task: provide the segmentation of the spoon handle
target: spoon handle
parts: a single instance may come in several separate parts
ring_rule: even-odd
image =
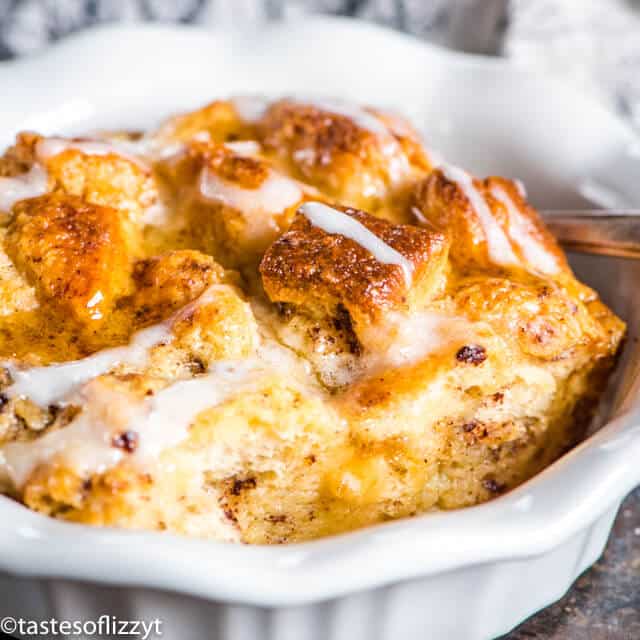
[[[542,213],[544,219],[547,225],[563,247],[567,251],[640,259],[640,210],[613,211],[609,210],[586,211],[546,211]]]

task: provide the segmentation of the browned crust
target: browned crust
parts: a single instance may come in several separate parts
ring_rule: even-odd
[[[7,237],[7,249],[17,265],[35,285],[41,296],[51,304],[65,308],[82,324],[93,324],[104,319],[111,309],[116,298],[129,289],[130,261],[125,230],[121,216],[115,209],[90,204],[78,198],[56,194],[47,195],[17,202]]]
[[[272,167],[263,159],[238,154],[223,144],[196,140],[187,142],[184,152],[177,158],[170,158],[162,164],[163,170],[177,172],[177,180],[183,180],[187,176],[194,176],[201,170],[205,168],[219,177],[244,189],[257,189],[269,176]]]
[[[289,231],[281,236],[266,252],[260,266],[265,291],[272,301],[290,303],[310,308],[319,308],[333,316],[339,304],[347,309],[355,322],[371,322],[381,318],[383,312],[395,309],[408,309],[418,293],[424,302],[435,284],[435,277],[442,268],[446,259],[448,243],[442,234],[406,225],[396,225],[351,208],[335,207],[359,222],[406,258],[413,266],[413,286],[407,286],[402,269],[399,265],[381,263],[367,250],[355,241],[340,235],[329,234],[311,224],[303,214],[298,213]]]
[[[147,207],[156,202],[158,194],[150,169],[115,152],[102,155],[85,154],[80,149],[68,148],[46,159],[39,158],[37,152],[38,143],[46,138],[38,134],[24,131],[18,135],[15,144],[7,150],[5,156],[0,158],[0,175],[14,176],[26,172],[37,162],[44,164],[48,175],[49,187],[52,191],[63,193],[81,198],[92,204],[114,207],[121,210],[134,219]],[[71,142],[82,142],[83,138],[71,138]]]
[[[413,192],[411,205],[417,209],[427,220],[437,228],[446,231],[452,242],[451,257],[460,264],[465,265],[472,263],[483,268],[492,267],[488,251],[487,238],[479,217],[461,188],[454,182],[448,179],[440,169],[436,169],[427,178],[416,184]],[[561,271],[568,272],[569,268],[563,252],[535,209],[527,203],[514,181],[496,176],[483,179],[473,178],[474,186],[485,200],[497,223],[511,241],[512,248],[524,266],[534,269],[527,261],[520,248],[513,240],[509,230],[511,223],[508,208],[491,194],[492,188],[498,187],[504,190],[527,223],[528,235],[531,241],[539,243],[542,248],[555,259]]]
[[[560,285],[551,280],[531,278],[523,282],[502,278],[484,276],[461,280],[453,293],[457,309],[471,320],[491,323],[502,335],[515,339],[523,353],[546,360],[560,360],[570,357],[577,348],[589,347],[595,353],[607,354],[612,343],[618,343],[624,332],[624,324],[619,321],[614,323],[610,316],[596,318],[587,305],[572,296]],[[607,319],[610,326],[604,325]]]
[[[231,187],[249,191],[259,189],[264,182],[277,173],[268,161],[261,157],[243,156],[224,146],[216,143],[192,141],[181,157],[161,163],[158,168],[179,200],[178,205],[195,246],[214,255],[226,268],[242,268],[248,265],[254,271],[267,247],[289,226],[297,207],[305,198],[303,184],[300,188],[300,200],[277,212],[263,211],[257,206],[255,211],[242,211],[232,202],[228,202],[223,199],[208,199],[200,191],[200,180],[203,172],[225,181]],[[256,194],[257,204],[260,195]]]
[[[549,230],[536,210],[531,206],[514,181],[503,177],[492,176],[486,178],[483,182],[485,196],[490,208],[501,222],[502,227],[509,236],[510,222],[509,213],[503,203],[493,197],[492,192],[493,187],[499,187],[506,193],[521,215],[528,223],[529,239],[543,247],[546,252],[552,255],[561,270],[570,271],[566,256],[553,235]],[[526,259],[519,247],[513,249],[518,253],[521,260],[526,263]]]
[[[418,177],[426,175],[430,169],[430,164],[418,137],[413,137],[408,124],[402,135],[396,134],[389,121],[389,135],[384,137],[359,125],[350,117],[309,104],[300,103],[285,99],[273,103],[256,125],[258,138],[268,152],[276,156],[289,172],[323,190],[329,198],[335,199],[347,205],[368,210],[399,204],[389,202],[392,196],[398,198],[405,188],[405,184]],[[366,110],[371,116],[379,119],[382,125],[388,122],[383,115],[372,110]],[[399,165],[405,167],[398,176]],[[394,214],[388,217],[401,219]],[[398,148],[391,148],[395,142]]]
[[[223,281],[225,272],[211,257],[195,250],[175,250],[167,253],[138,261],[133,268],[133,278],[136,289],[132,302],[137,320],[146,323],[159,320],[198,297],[209,285]]]
[[[262,161],[255,158],[230,154],[219,156],[209,163],[208,168],[216,172],[219,177],[235,184],[239,187],[245,189],[257,189],[268,179],[270,172],[268,165]]]
[[[310,149],[314,154],[298,155],[299,160],[294,157],[294,161],[303,173],[311,171],[313,167],[330,165],[344,153],[355,157],[366,158],[372,148],[378,147],[378,140],[375,133],[359,127],[350,117],[330,112],[312,105],[296,103],[288,100],[281,100],[272,104],[258,124],[260,139],[267,148],[292,154]]]
[[[426,174],[432,172],[433,166],[429,155],[421,142],[420,135],[410,122],[398,114],[371,108],[367,110],[374,114],[387,126],[398,141],[412,166]]]
[[[173,117],[167,120],[161,127],[158,133],[158,137],[176,140],[187,141],[191,139],[196,135],[206,131],[214,142],[224,142],[242,139],[249,139],[254,137],[251,125],[241,120],[231,101],[216,100],[195,111]]]
[[[13,177],[29,170],[35,161],[35,148],[42,136],[33,132],[22,132],[17,135],[15,144],[8,148],[3,156],[0,157],[0,176],[6,176]]]

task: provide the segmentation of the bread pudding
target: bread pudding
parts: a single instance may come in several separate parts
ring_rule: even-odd
[[[104,132],[87,137],[65,138],[22,132],[0,160],[0,492],[43,514],[77,523],[165,531],[220,540],[264,544],[306,540],[429,511],[466,507],[497,497],[542,470],[580,440],[596,406],[626,329],[590,288],[579,282],[518,181],[497,177],[480,178],[434,158],[411,125],[395,113],[333,100],[290,98],[275,100],[242,96],[171,118],[150,132]]]

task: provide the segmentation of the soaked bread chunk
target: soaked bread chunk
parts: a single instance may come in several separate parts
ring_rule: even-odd
[[[133,273],[135,288],[132,303],[138,318],[143,318],[144,324],[161,319],[183,307],[203,293],[207,287],[224,282],[226,278],[225,270],[210,256],[195,250],[175,250],[138,261],[134,266]]]
[[[358,107],[336,100],[312,101],[285,99],[268,106],[262,116],[255,122],[258,138],[268,150],[273,152],[297,177],[314,185],[331,198],[344,204],[368,210],[386,211],[388,217],[400,215],[388,202],[393,196],[401,201],[403,189],[418,176],[425,176],[432,166],[416,132],[401,118],[363,107]]]
[[[290,229],[274,242],[265,254],[260,267],[265,290],[271,301],[302,307],[312,316],[327,315],[338,318],[345,311],[356,333],[360,336],[368,325],[383,322],[391,312],[408,312],[423,305],[443,288],[447,262],[448,242],[443,234],[407,225],[397,225],[351,208],[334,208],[318,203],[307,203],[301,207]]]
[[[537,213],[527,202],[521,186],[510,180],[498,177],[490,177],[480,181],[458,167],[447,166],[435,170],[424,180],[416,184],[412,197],[413,210],[417,222],[446,230],[452,242],[451,258],[462,265],[473,264],[482,267],[493,265],[505,267],[520,266],[528,270],[551,276],[568,270],[566,258],[554,238],[546,228]]]
[[[277,171],[249,145],[250,156],[244,153],[246,146],[231,146],[197,141],[190,143],[185,153],[162,164],[160,170],[179,200],[182,214],[193,244],[214,255],[226,266],[233,268],[256,265],[266,249],[289,225],[297,207],[306,197],[304,186]]]
[[[164,140],[187,142],[197,137],[205,137],[214,142],[223,143],[252,138],[252,126],[242,118],[241,114],[233,101],[217,100],[205,106],[192,112],[177,115],[165,121],[157,133],[158,137]]]
[[[118,211],[110,207],[91,204],[74,196],[47,195],[20,201],[14,208],[6,239],[6,247],[16,266],[35,287],[45,305],[55,305],[64,308],[81,324],[90,324],[103,319],[113,306],[117,297],[128,291],[130,278],[129,233],[127,222]]]
[[[134,220],[138,220],[147,208],[154,204],[158,198],[157,189],[151,175],[151,165],[137,156],[135,146],[122,142],[77,138],[47,138],[31,132],[18,135],[15,145],[8,150],[4,158],[0,160],[0,175],[15,176],[39,166],[46,171],[48,189],[81,198],[89,203],[115,208],[125,213]]]

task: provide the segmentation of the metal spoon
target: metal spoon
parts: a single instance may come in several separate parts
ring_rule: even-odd
[[[640,259],[640,210],[578,210],[574,211],[546,211],[541,213],[547,225],[565,250],[574,252]]]

